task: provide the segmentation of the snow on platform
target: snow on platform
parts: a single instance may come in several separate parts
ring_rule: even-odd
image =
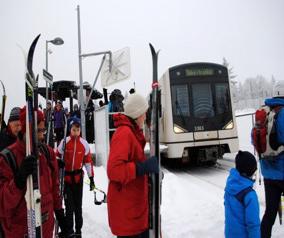
[[[164,177],[162,191],[162,232],[163,238],[215,238],[224,237],[224,214],[223,197],[225,184],[229,168],[234,166],[234,154],[225,154],[225,160],[220,160],[220,166],[208,168],[197,167],[183,170],[163,169]],[[116,237],[111,234],[108,224],[107,207],[105,203],[97,207],[94,203],[94,193],[89,191],[89,187],[85,184],[84,188],[83,207],[84,224],[83,227],[83,236],[86,238],[109,238]],[[251,117],[240,117],[237,119],[240,142],[240,149],[253,152],[253,148],[250,144]],[[96,186],[106,191],[108,181],[105,169],[104,167],[95,167],[95,180]],[[256,181],[255,188],[259,196],[260,208],[260,218],[262,218],[265,207],[264,191],[263,182],[261,186]],[[284,238],[284,225],[280,226],[278,216],[273,229],[273,238]]]

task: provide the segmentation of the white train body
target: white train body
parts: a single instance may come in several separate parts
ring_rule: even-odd
[[[235,116],[233,112],[230,89],[230,84],[227,70],[224,66],[210,63],[192,63],[173,67],[168,70],[163,75],[159,81],[161,92],[161,106],[160,129],[160,143],[167,145],[168,149],[164,157],[171,159],[181,159],[184,161],[189,161],[193,160],[201,162],[206,161],[216,162],[217,159],[222,157],[224,153],[236,152],[239,147],[237,130]]]

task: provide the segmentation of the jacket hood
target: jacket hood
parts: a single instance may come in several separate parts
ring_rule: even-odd
[[[230,170],[230,173],[226,183],[225,191],[233,195],[235,195],[241,191],[242,190],[248,187],[252,187],[254,183],[254,181],[248,178],[241,176],[237,169],[234,168]]]
[[[117,128],[121,126],[128,126],[132,131],[139,142],[141,144],[142,148],[144,148],[146,143],[145,138],[143,134],[143,130],[139,128],[139,127],[135,122],[134,120],[123,114],[119,113],[113,115],[114,125]]]
[[[114,125],[116,128],[120,126],[124,126],[122,125],[128,126],[134,129],[136,127],[136,123],[132,123],[135,121],[132,122],[132,119],[123,114],[119,113],[113,115]]]
[[[265,99],[265,105],[268,106],[273,106],[271,107],[276,106],[284,106],[284,98],[267,98],[269,99]]]

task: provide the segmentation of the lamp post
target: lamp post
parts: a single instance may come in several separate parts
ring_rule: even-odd
[[[48,71],[48,52],[49,54],[48,47],[48,43],[51,43],[55,45],[60,45],[64,44],[64,42],[62,38],[58,37],[57,37],[52,40],[46,40],[46,71]],[[47,108],[47,103],[49,98],[48,95],[48,82],[46,82],[46,106]]]

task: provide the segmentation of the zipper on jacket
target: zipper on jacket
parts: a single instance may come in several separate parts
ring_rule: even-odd
[[[77,142],[76,141],[77,141],[77,137],[75,137],[75,142],[74,150],[72,164],[72,170],[71,171],[75,170],[74,169],[74,163],[76,151],[76,146]]]

